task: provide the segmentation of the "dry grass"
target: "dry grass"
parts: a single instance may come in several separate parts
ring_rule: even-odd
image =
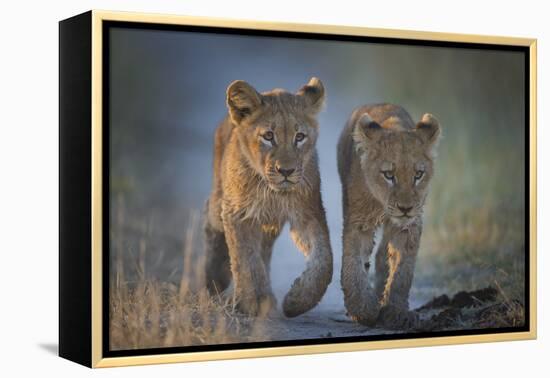
[[[524,303],[517,299],[511,299],[504,289],[500,285],[497,280],[495,283],[499,291],[500,302],[488,307],[481,313],[476,325],[478,328],[493,327],[522,327],[525,323],[526,317]]]
[[[131,265],[122,257],[136,255],[129,251],[115,248],[115,273],[110,285],[110,349],[116,350],[237,343],[266,339],[259,319],[250,318],[237,313],[232,306],[232,301],[222,294],[211,296],[203,285],[204,259],[196,254],[201,235],[200,218],[197,212],[193,212],[188,223],[182,252],[183,262],[179,283],[161,281],[146,275],[146,255],[156,251],[148,249],[149,244],[146,237],[142,235],[138,243],[139,250]],[[122,227],[125,220],[123,206],[120,206],[114,228]],[[131,267],[136,276],[127,281],[125,274]],[[119,248],[123,248],[124,243],[115,243]]]
[[[127,283],[117,288],[112,286],[110,296],[110,344],[112,350],[152,348],[180,346],[223,344],[258,340],[262,334],[257,322],[253,319],[236,314],[228,302],[212,297],[204,290],[194,293],[190,291],[181,293],[181,288],[176,285],[151,281],[143,281],[132,287]]]

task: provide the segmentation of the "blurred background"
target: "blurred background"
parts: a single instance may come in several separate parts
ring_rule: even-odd
[[[226,113],[225,90],[234,79],[246,80],[260,92],[279,87],[294,92],[315,75],[322,80],[327,91],[327,105],[319,115],[320,135],[318,142],[323,195],[335,258],[334,280],[317,311],[344,311],[340,286],[341,233],[342,229],[341,189],[336,166],[336,142],[345,123],[355,106],[370,103],[389,102],[401,105],[418,121],[424,112],[433,113],[441,123],[443,134],[425,216],[425,223],[410,301],[413,308],[436,295],[497,285],[508,295],[523,301],[525,241],[525,188],[524,55],[517,52],[313,40],[114,28],[110,32],[110,93],[111,277],[118,280],[122,271],[127,281],[145,278],[179,283],[183,270],[193,270],[201,252],[200,215],[211,186],[213,132]],[[289,239],[288,227],[277,241],[272,262],[272,284],[279,301],[304,267],[304,259]],[[185,245],[192,245],[195,258],[184,258]]]

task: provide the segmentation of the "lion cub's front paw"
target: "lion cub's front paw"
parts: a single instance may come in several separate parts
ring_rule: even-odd
[[[410,311],[406,309],[402,309],[392,305],[388,305],[381,308],[378,317],[377,324],[385,328],[396,330],[406,330],[418,327],[420,322],[419,316],[416,312]]]
[[[237,311],[245,315],[263,317],[268,315],[276,309],[276,305],[277,303],[275,297],[272,295],[268,295],[261,297],[234,297],[235,308]]]

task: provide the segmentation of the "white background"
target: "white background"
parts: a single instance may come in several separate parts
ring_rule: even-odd
[[[548,128],[550,89],[548,80],[550,61],[548,14],[543,1],[412,1],[304,1],[294,0],[256,1],[230,0],[217,2],[212,0],[150,1],[40,1],[2,1],[0,29],[0,91],[2,95],[0,111],[0,241],[0,375],[6,377],[41,375],[61,377],[98,376],[127,376],[140,377],[161,376],[195,377],[220,376],[331,376],[335,375],[382,376],[406,375],[432,377],[471,377],[484,375],[497,377],[548,376],[550,348],[547,307],[548,279],[545,275],[548,263],[545,253],[549,243],[549,181],[544,168],[550,157],[550,134]],[[462,33],[538,37],[538,142],[539,146],[538,253],[538,301],[539,337],[537,341],[514,342],[317,355],[109,369],[92,371],[57,357],[58,183],[58,21],[90,9],[122,10],[306,23],[320,23]],[[515,173],[510,171],[510,180],[516,180]]]

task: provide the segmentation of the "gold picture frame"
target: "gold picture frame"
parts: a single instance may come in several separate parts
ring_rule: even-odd
[[[536,169],[536,118],[537,114],[536,65],[537,43],[536,39],[398,30],[329,25],[282,23],[138,13],[115,12],[94,10],[60,23],[60,92],[66,91],[80,79],[83,96],[73,91],[71,95],[60,93],[61,158],[60,156],[62,190],[60,244],[60,355],[90,367],[105,367],[291,355],[456,344],[535,339],[537,334],[536,261],[537,194]],[[291,346],[159,354],[148,354],[118,357],[105,357],[103,351],[104,308],[103,255],[103,195],[104,191],[103,172],[103,71],[105,63],[103,52],[103,24],[110,21],[165,25],[184,25],[208,27],[350,36],[371,37],[403,40],[519,46],[528,49],[529,87],[528,111],[529,115],[529,235],[524,236],[529,239],[529,277],[527,277],[529,290],[528,331],[454,336],[416,338]],[[80,184],[85,191],[77,192],[78,188],[64,189],[65,179],[74,180],[75,169],[64,163],[71,149],[67,144],[74,143],[74,137],[89,145],[87,152],[90,164],[87,179]],[[74,223],[77,216],[64,206],[70,206],[84,198],[90,198],[83,205],[90,222]],[[75,128],[75,122],[85,122],[90,125],[78,134],[78,130],[69,131],[69,126]],[[68,73],[70,63],[81,66],[82,72]],[[81,302],[75,301],[76,289],[83,291]],[[82,257],[72,257],[68,254],[80,253],[81,248],[86,250]],[[86,66],[90,68],[89,77],[81,78]],[[86,51],[75,60],[75,53]],[[79,100],[81,104],[75,105],[71,102]],[[81,111],[74,112],[75,106]],[[78,347],[79,339],[83,346]]]

